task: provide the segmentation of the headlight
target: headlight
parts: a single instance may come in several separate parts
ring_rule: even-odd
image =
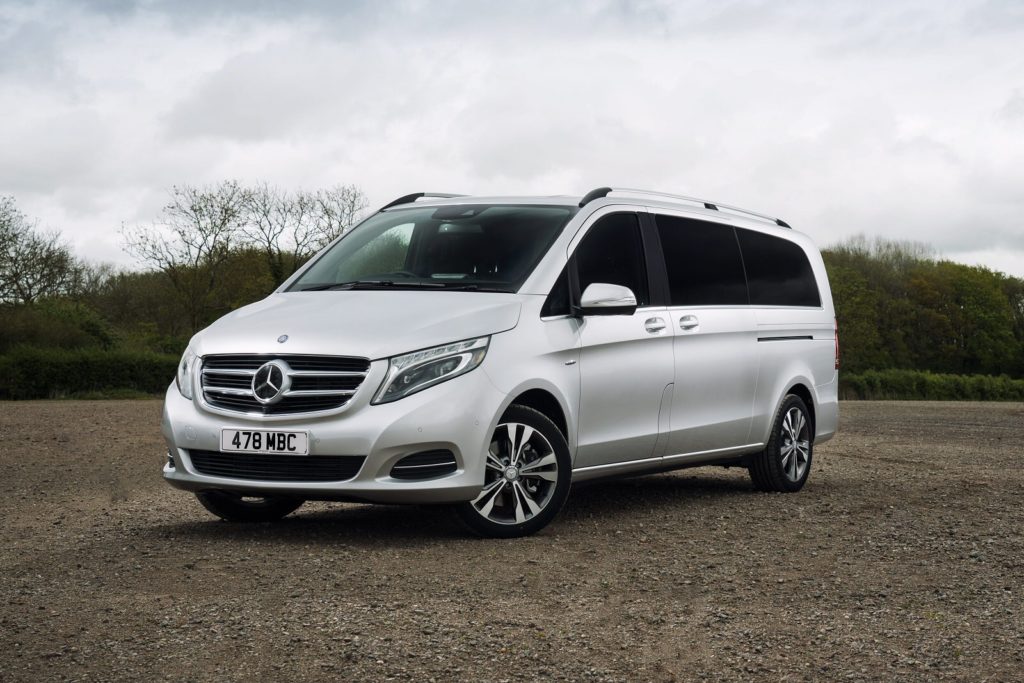
[[[390,358],[387,376],[372,403],[381,403],[394,401],[434,385],[470,371],[479,365],[485,357],[490,337],[482,337],[414,352]]]
[[[184,353],[179,363],[176,378],[176,383],[179,390],[183,397],[189,399],[193,399],[193,384],[192,380],[193,374],[193,367],[197,359],[196,355],[189,347]]]

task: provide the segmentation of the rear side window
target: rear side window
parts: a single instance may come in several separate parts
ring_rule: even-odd
[[[659,215],[655,218],[664,255],[669,284],[670,306],[719,305],[748,305],[748,292],[739,247],[733,227],[710,222]]]
[[[606,283],[628,287],[635,294],[639,307],[649,303],[649,298],[643,248],[638,217],[632,213],[619,213],[603,217],[591,227],[575,252],[581,294],[591,283]]]
[[[750,293],[750,304],[755,305],[820,307],[821,300],[814,274],[806,254],[800,246],[788,240],[754,231],[736,228],[745,266]]]

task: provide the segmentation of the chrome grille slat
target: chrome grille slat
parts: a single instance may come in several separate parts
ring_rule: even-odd
[[[254,415],[288,415],[327,411],[342,407],[355,395],[368,374],[370,363],[368,359],[338,356],[321,356],[232,354],[228,355],[213,355],[204,357],[200,378],[203,398],[208,406],[228,411]],[[283,361],[288,367],[287,375],[293,379],[292,387],[283,392],[276,403],[264,404],[257,400],[250,384],[259,367],[272,360]]]
[[[245,389],[211,386],[205,386],[204,390],[209,393],[214,393],[235,396],[253,396],[251,389]]]
[[[354,394],[355,390],[290,390],[285,392],[284,396],[350,396]]]
[[[293,377],[304,377],[308,376],[329,377],[358,377],[365,378],[367,372],[333,371],[297,371],[293,370],[287,374]]]
[[[202,371],[204,375],[209,375],[211,374],[245,376],[251,377],[255,374],[255,370],[241,369],[227,369],[205,368]]]

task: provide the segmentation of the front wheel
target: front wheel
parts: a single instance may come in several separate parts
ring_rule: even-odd
[[[275,496],[247,496],[237,492],[222,490],[209,490],[196,493],[196,497],[206,509],[222,519],[231,522],[267,522],[279,520],[299,508],[305,501],[296,498]]]
[[[813,428],[806,405],[802,399],[795,395],[788,395],[782,404],[776,417],[768,443],[763,451],[752,456],[749,465],[749,472],[755,488],[762,491],[793,492],[801,490],[809,475],[813,453]]]
[[[558,512],[567,498],[571,481],[571,461],[566,440],[553,422],[539,411],[523,406],[513,405],[506,411],[496,428],[487,450],[484,486],[476,500],[456,505],[456,513],[470,529],[483,536],[505,538],[525,536],[536,532],[548,524]]]

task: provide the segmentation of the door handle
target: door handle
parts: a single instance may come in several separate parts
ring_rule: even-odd
[[[645,330],[649,333],[656,334],[662,331],[666,328],[666,324],[662,318],[658,317],[653,317],[646,320],[644,324]]]
[[[683,315],[679,320],[680,328],[684,330],[688,330],[696,328],[699,324],[698,316],[692,315]]]

